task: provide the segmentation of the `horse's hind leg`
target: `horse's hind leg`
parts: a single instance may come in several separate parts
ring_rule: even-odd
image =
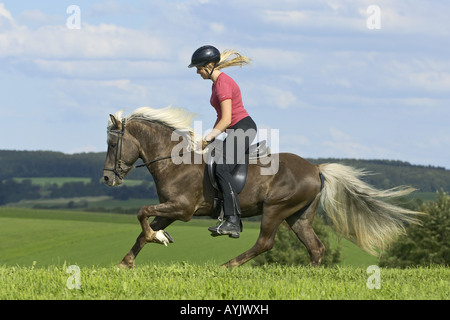
[[[320,196],[320,192],[310,205],[305,210],[301,210],[293,215],[287,218],[286,221],[302,243],[304,244],[308,251],[310,258],[311,265],[316,266],[320,266],[321,261],[324,254],[325,248],[324,246],[315,233],[312,227],[312,223],[318,207]]]
[[[224,264],[223,266],[229,267],[233,268],[241,265],[245,263],[254,258],[262,253],[272,249],[274,243],[276,232],[283,219],[278,213],[286,210],[283,206],[279,205],[273,205],[268,208],[265,208],[261,223],[260,232],[259,236],[254,246],[250,249],[233,259]]]

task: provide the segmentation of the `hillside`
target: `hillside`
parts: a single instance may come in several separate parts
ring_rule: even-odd
[[[106,156],[106,152],[75,154],[71,155],[58,152],[46,151],[18,151],[0,150],[0,182],[11,178],[30,177],[87,177],[95,181],[99,181],[102,175],[103,164]],[[410,165],[408,162],[385,160],[330,159],[307,159],[314,163],[336,162],[364,169],[372,173],[365,181],[379,188],[390,188],[400,185],[410,185],[424,192],[433,192],[443,189],[450,192],[450,170],[440,167]],[[151,177],[145,169],[136,169],[129,175],[128,179],[147,180],[151,181]]]
[[[101,178],[104,163],[106,156],[106,152],[73,154],[73,155],[50,151],[20,151],[0,150],[0,181],[11,178],[16,178],[25,177],[29,178],[36,177],[88,177],[97,180]],[[142,174],[142,171],[130,173],[130,179],[138,179],[142,180],[151,177],[147,174]]]

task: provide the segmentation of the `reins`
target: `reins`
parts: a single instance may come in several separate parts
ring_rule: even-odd
[[[139,165],[133,165],[132,168],[138,168],[145,167],[155,162],[172,158],[172,155],[168,156],[167,156],[155,159],[144,163]],[[179,155],[181,156],[185,154],[186,153],[180,153]]]

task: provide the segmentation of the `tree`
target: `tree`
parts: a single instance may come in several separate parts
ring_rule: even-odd
[[[256,265],[262,265],[270,263],[285,265],[308,265],[310,262],[310,258],[306,249],[286,223],[283,223],[279,228],[277,232],[274,247],[269,251],[256,257],[253,263]],[[324,256],[322,259],[322,265],[329,266],[339,262],[340,251],[340,247],[334,248],[330,247],[329,234],[332,232],[330,228],[326,226],[322,218],[316,215],[313,222],[313,228],[316,234],[326,248]]]
[[[407,235],[402,236],[392,245],[390,249],[381,256],[380,261],[380,266],[391,267],[398,267],[402,268],[410,266],[422,266],[439,265],[450,266],[450,195],[443,191],[437,193],[437,200],[424,203],[420,206],[419,211],[426,213],[422,218],[422,226],[414,225],[410,226],[407,231]]]

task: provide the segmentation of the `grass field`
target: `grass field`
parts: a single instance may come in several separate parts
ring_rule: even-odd
[[[244,221],[244,231],[241,238],[236,240],[225,237],[211,238],[207,229],[214,220],[193,220],[188,223],[176,222],[167,229],[176,242],[167,247],[149,243],[141,252],[136,261],[136,268],[132,270],[116,270],[115,266],[129,250],[140,231],[140,227],[135,216],[67,211],[37,210],[18,208],[0,208],[0,299],[188,299],[249,300],[336,299],[448,299],[450,274],[448,268],[379,269],[380,290],[367,288],[367,282],[371,275],[366,268],[377,263],[376,258],[371,257],[349,242],[342,241],[342,264],[329,268],[291,267],[271,265],[256,268],[250,264],[231,270],[223,269],[218,266],[253,246],[259,232],[259,223]],[[70,289],[67,285],[72,276],[67,269],[72,264],[79,268],[80,289]],[[299,242],[299,249],[303,250]]]
[[[43,300],[76,299],[175,300],[273,300],[326,299],[371,299],[424,299],[443,300],[448,299],[449,280],[450,274],[447,268],[416,268],[403,270],[395,269],[381,269],[379,275],[379,289],[373,286],[371,276],[365,268],[345,267],[323,268],[277,266],[273,265],[258,268],[246,266],[231,270],[219,268],[214,264],[208,263],[202,264],[176,263],[169,265],[151,263],[139,266],[132,270],[118,270],[113,267],[81,267],[75,272],[70,270],[67,265],[42,268],[30,267],[0,267],[0,277],[2,285],[0,292],[0,299],[39,299]]]
[[[135,215],[96,213],[69,211],[47,210],[2,207],[0,213],[0,264],[30,266],[36,260],[37,266],[44,267],[51,265],[60,265],[65,262],[69,264],[107,266],[119,262],[130,249],[141,230]],[[194,219],[187,223],[176,222],[166,229],[176,241],[167,247],[156,244],[149,244],[142,250],[137,259],[136,264],[144,264],[152,262],[169,263],[179,262],[200,263],[210,262],[221,264],[243,252],[253,246],[259,233],[259,222],[244,221],[244,231],[237,240],[226,237],[212,238],[206,228],[216,222],[210,219],[206,220]],[[341,241],[341,265],[362,266],[376,264],[377,259],[369,255],[345,239]],[[305,250],[304,246],[299,241],[299,250]]]

